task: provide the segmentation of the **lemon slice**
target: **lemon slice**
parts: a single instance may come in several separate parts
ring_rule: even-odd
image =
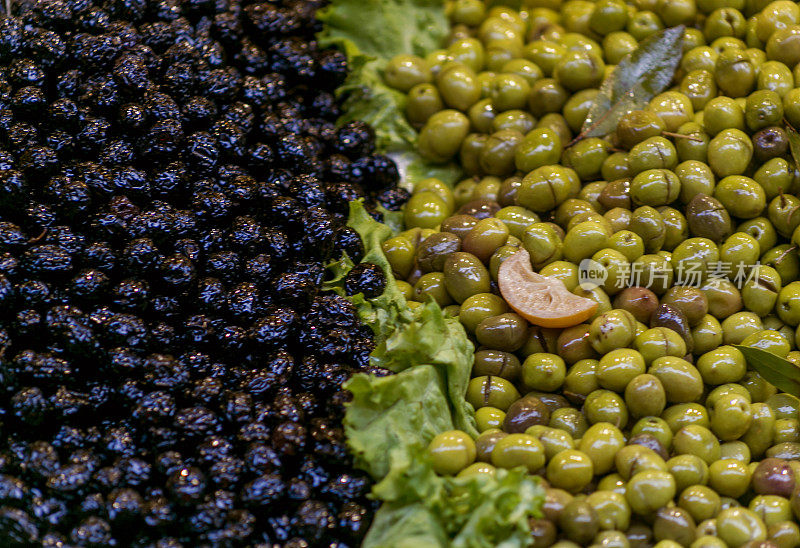
[[[567,290],[562,281],[533,272],[528,251],[520,250],[502,263],[498,273],[498,285],[502,296],[513,310],[535,325],[552,328],[562,328],[577,325],[590,318],[597,309],[597,303],[592,300],[575,295]]]

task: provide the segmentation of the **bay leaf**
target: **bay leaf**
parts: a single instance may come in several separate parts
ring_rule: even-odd
[[[739,345],[733,345],[743,353],[749,367],[761,375],[765,380],[784,392],[800,398],[800,368],[791,362],[767,351],[757,348]]]
[[[787,121],[785,124],[788,138],[790,151],[795,164],[795,166],[800,166],[800,132],[796,129]]]
[[[576,140],[591,137],[602,137],[614,131],[623,116],[631,111],[644,108],[650,100],[669,86],[681,58],[684,32],[684,26],[676,26],[655,33],[641,42],[638,48],[622,59],[614,70],[603,82],[598,94],[587,115],[580,134]]]

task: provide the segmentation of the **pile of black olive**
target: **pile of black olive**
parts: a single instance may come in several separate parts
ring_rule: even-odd
[[[377,218],[376,204],[396,211],[408,195],[397,187],[397,169],[390,159],[374,153],[374,134],[364,123],[334,124],[340,113],[333,93],[348,71],[342,53],[319,50],[313,38],[320,0],[274,0],[258,3],[235,0],[15,0],[12,15],[0,17],[0,546],[357,546],[376,507],[367,497],[369,479],[352,468],[340,423],[347,394],[340,386],[354,371],[369,370],[372,332],[361,326],[348,300],[320,291],[327,263],[345,252],[357,262],[364,253],[359,236],[345,225],[349,201],[363,196]],[[385,282],[374,265],[361,265],[347,279],[348,292],[380,293]]]

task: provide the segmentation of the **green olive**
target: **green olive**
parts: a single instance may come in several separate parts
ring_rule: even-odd
[[[625,446],[619,450],[615,457],[615,466],[617,471],[624,479],[628,480],[637,473],[646,470],[656,470],[667,471],[667,466],[663,459],[653,450],[644,446],[635,444]]]
[[[475,330],[475,336],[479,343],[489,348],[510,352],[516,351],[524,344],[527,333],[527,322],[521,317],[514,313],[505,313],[497,316],[490,317],[483,320],[478,324]]]
[[[613,468],[614,464],[614,458],[619,449],[624,446],[624,438],[621,431],[614,425],[607,423],[600,422],[593,425],[580,436],[581,440],[579,444],[578,449],[587,455],[592,460],[595,474],[605,474]]]
[[[512,403],[520,398],[519,392],[516,389],[510,382],[500,377],[488,376],[474,377],[468,384],[466,399],[476,409],[487,406],[497,408],[501,410],[506,411]]]
[[[623,531],[627,530],[630,523],[631,515],[631,511],[627,501],[624,495],[611,490],[604,490],[599,489],[588,495],[585,500],[596,512],[601,530],[610,530]]]
[[[634,339],[636,330],[635,319],[631,314],[623,310],[613,310],[604,314],[593,320],[590,326],[589,337],[593,348],[600,354],[604,354],[614,349],[627,347]]]
[[[774,434],[775,420],[774,414],[767,404],[758,402],[751,404],[751,409],[752,421],[748,430],[740,440],[747,444],[751,451],[752,457],[759,458],[771,446]]]
[[[443,68],[436,77],[436,83],[444,103],[450,108],[465,111],[480,99],[480,87],[476,78],[475,72],[467,65],[456,62],[452,62]]]
[[[649,416],[659,416],[663,411],[666,404],[666,396],[662,383],[657,377],[647,374],[642,374],[633,378],[629,384],[625,387],[625,401],[629,411],[634,418],[639,418]]]
[[[564,150],[561,160],[562,164],[573,169],[578,175],[582,181],[593,181],[599,178],[602,167],[609,155],[609,146],[607,142],[598,138],[588,138],[582,140],[570,147]]]
[[[503,314],[509,311],[508,306],[502,298],[496,295],[489,293],[480,293],[471,296],[463,301],[460,310],[459,319],[462,324],[468,331],[474,333],[479,324],[485,319]]]
[[[708,467],[705,461],[696,455],[688,454],[681,454],[673,457],[666,462],[667,469],[675,478],[677,490],[681,492],[693,485],[704,486],[708,483],[709,474]],[[710,519],[710,517],[702,519]]]
[[[659,470],[645,470],[636,474],[629,480],[626,490],[626,498],[633,512],[642,516],[646,516],[667,504],[675,495],[676,487],[674,478],[668,472]]]
[[[477,224],[465,235],[461,241],[461,249],[465,252],[470,253],[476,257],[484,263],[488,262],[493,253],[500,247],[504,245],[508,239],[509,231],[505,223],[498,219],[494,218],[480,219]],[[455,247],[455,241],[453,241],[453,252],[458,251]]]
[[[761,541],[766,540],[767,530],[765,525],[758,516],[752,511],[742,507],[732,507],[721,511],[716,518],[717,526],[717,533],[721,539],[729,546],[742,546],[751,541]]]
[[[476,294],[490,292],[490,275],[485,266],[473,255],[463,252],[456,252],[448,255],[444,265],[444,282],[448,292],[458,303],[462,303],[469,297]]]
[[[584,403],[583,412],[590,424],[604,423],[611,424],[619,428],[626,428],[629,419],[629,415],[623,398],[616,393],[608,390],[600,390],[594,391],[588,395]]]
[[[718,438],[724,441],[732,441],[737,439],[744,435],[750,426],[752,419],[750,404],[749,399],[737,394],[731,394],[717,398],[709,409],[711,423],[711,430],[716,434]]]
[[[708,429],[702,426],[695,424],[691,424],[683,427],[675,433],[673,441],[674,450],[679,454],[686,454],[698,456],[709,465],[719,459],[720,453],[720,445],[715,435]]]
[[[428,447],[428,452],[431,456],[434,471],[443,475],[455,475],[475,461],[476,455],[476,449],[475,442],[464,432],[457,430],[451,430],[439,434],[432,439]]]
[[[543,166],[557,164],[562,154],[563,146],[560,135],[554,130],[547,128],[537,128],[526,134],[524,139],[517,147],[515,155],[515,163],[517,169],[526,173]]]
[[[562,385],[565,379],[566,373],[566,366],[564,360],[558,355],[546,353],[535,353],[528,356],[525,360],[522,366],[522,378],[523,382],[529,389],[549,392],[553,392],[559,389]]]
[[[491,407],[483,407],[475,410],[475,416],[476,426],[479,432],[483,433],[489,430],[498,429],[502,428],[506,413],[502,410]]]
[[[555,165],[538,167],[524,177],[517,194],[517,204],[535,212],[545,212],[554,209],[568,198],[575,194],[580,185],[580,180],[577,174],[570,168]]]
[[[430,68],[425,60],[414,55],[401,54],[394,57],[388,62],[384,71],[384,77],[388,85],[405,92],[419,84],[426,84],[432,82],[433,78]]]
[[[552,224],[539,222],[530,224],[525,230],[522,236],[523,246],[530,254],[531,262],[534,268],[539,269],[548,264],[552,263],[561,259],[563,254],[563,244],[561,239]]]
[[[519,466],[524,466],[530,472],[535,472],[544,466],[545,462],[544,448],[539,440],[531,435],[516,433],[510,434],[497,441],[491,453],[492,464],[499,468],[513,468]]]
[[[698,425],[708,428],[710,424],[708,413],[705,407],[697,403],[683,403],[673,405],[665,409],[661,416],[667,423],[672,431],[676,432],[685,426],[690,425]]]
[[[681,493],[678,500],[678,506],[688,511],[697,523],[714,518],[720,510],[721,503],[719,495],[712,489],[705,485],[692,485],[685,488]]]
[[[571,449],[565,449],[556,454],[549,462],[547,466],[547,476],[548,481],[552,486],[572,492],[579,492],[587,486],[593,477],[593,464],[589,456],[579,450]]]
[[[460,149],[462,142],[467,135],[469,128],[469,120],[463,113],[448,109],[434,113],[427,121],[420,132],[418,142],[418,148],[421,155],[432,162],[444,163],[456,155]]]
[[[414,300],[423,303],[432,300],[441,307],[446,306],[452,303],[452,299],[445,288],[443,272],[431,272],[423,275],[419,278],[413,287],[413,296]]]
[[[673,433],[670,427],[664,419],[654,416],[649,416],[641,419],[636,422],[631,430],[631,436],[643,434],[651,435],[657,439],[661,446],[668,450],[672,444]]]
[[[564,381],[564,394],[571,399],[582,401],[593,391],[599,389],[599,384],[596,376],[598,360],[593,359],[583,359],[574,363],[569,369]]]

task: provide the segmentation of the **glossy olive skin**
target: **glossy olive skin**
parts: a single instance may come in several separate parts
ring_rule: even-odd
[[[707,298],[701,290],[693,287],[678,286],[674,286],[662,297],[661,302],[668,305],[684,314],[690,326],[693,327],[698,324],[708,311],[708,303]]]
[[[505,313],[497,316],[490,317],[485,319],[479,323],[475,330],[476,339],[483,345],[489,348],[510,352],[516,351],[525,343],[525,339],[527,332],[527,322],[515,313]]]
[[[417,248],[416,257],[417,264],[423,272],[441,272],[444,268],[444,263],[448,255],[461,250],[461,241],[458,237],[451,233],[445,232],[438,232],[425,239]]]
[[[640,374],[632,379],[625,388],[625,400],[628,410],[633,417],[638,418],[649,416],[659,416],[666,406],[666,394],[662,383],[656,376],[648,374]]]
[[[651,316],[650,323],[650,327],[665,327],[674,331],[682,337],[686,345],[687,352],[691,352],[693,348],[693,342],[689,322],[685,314],[679,309],[667,304],[660,304]]]
[[[732,232],[732,224],[730,216],[726,208],[715,198],[706,194],[700,193],[693,197],[686,207],[686,216],[690,232],[693,236],[710,239],[715,242],[720,242],[727,238]]]
[[[485,266],[473,255],[463,252],[455,252],[447,255],[443,268],[445,283],[448,292],[457,302],[461,303],[469,297],[479,293],[488,293],[490,289],[490,275]]]
[[[558,350],[558,354],[567,364],[572,365],[582,360],[594,358],[597,354],[591,344],[589,337],[589,330],[590,326],[586,323],[564,329],[559,335],[557,340]]]
[[[419,143],[420,153],[426,158],[434,162],[444,162],[456,155],[469,129],[469,121],[467,117],[456,110],[446,109],[433,114],[427,121],[420,132]]]
[[[428,451],[432,458],[433,467],[436,472],[443,475],[454,475],[474,462],[476,457],[476,447],[474,441],[464,432],[455,430],[440,433],[432,439],[428,447]]]
[[[624,289],[614,297],[614,307],[626,310],[632,314],[635,319],[643,323],[649,323],[651,316],[658,306],[659,300],[657,296],[649,289],[642,287],[629,287]]]
[[[486,376],[472,378],[468,384],[466,398],[469,403],[476,409],[488,406],[497,408],[505,411],[516,401],[520,398],[520,394],[512,383],[500,377]]]
[[[692,515],[687,511],[679,507],[663,508],[657,510],[653,524],[653,530],[654,538],[659,541],[663,541],[668,540],[673,541],[683,546],[692,544],[696,537],[696,524]]]

